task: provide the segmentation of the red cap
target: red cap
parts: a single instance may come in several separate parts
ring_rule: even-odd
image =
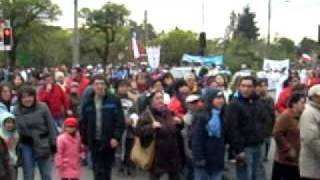
[[[77,119],[75,118],[71,117],[66,119],[65,118],[64,125],[66,127],[76,127],[77,128],[79,124]]]

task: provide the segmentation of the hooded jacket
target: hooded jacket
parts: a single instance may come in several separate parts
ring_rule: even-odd
[[[196,166],[200,168],[203,168],[209,172],[216,172],[224,170],[224,154],[225,150],[224,137],[224,133],[223,110],[220,115],[221,132],[221,136],[219,137],[214,136],[210,136],[208,130],[208,124],[212,116],[211,112],[214,108],[212,105],[212,100],[218,97],[218,93],[221,92],[223,96],[223,92],[215,89],[208,89],[204,95],[204,99],[206,107],[204,110],[197,112],[194,116],[194,122],[192,130],[192,143],[191,141],[192,146],[193,160]]]
[[[8,131],[4,128],[4,124],[6,120],[10,118],[14,120],[15,122],[15,118],[14,115],[8,112],[3,112],[1,113],[0,114],[0,134],[1,138],[3,138],[6,143],[9,153],[10,157],[10,161],[9,164],[12,165],[16,165],[17,161],[16,148],[19,140],[19,136],[17,130],[11,131],[13,132]]]

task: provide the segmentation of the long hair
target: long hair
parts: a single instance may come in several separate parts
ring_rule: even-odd
[[[37,103],[37,99],[36,90],[30,85],[24,85],[19,89],[18,94],[18,104],[23,107],[25,106],[22,103],[23,94],[24,95],[33,96],[34,98],[34,102],[33,106]]]

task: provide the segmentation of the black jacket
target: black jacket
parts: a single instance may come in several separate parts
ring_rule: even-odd
[[[272,121],[267,109],[266,104],[260,100],[256,95],[251,98],[243,98],[240,94],[240,96],[233,99],[227,108],[225,115],[227,131],[228,133],[228,141],[236,154],[243,152],[245,147],[261,144],[268,135],[268,130]]]
[[[121,103],[119,98],[118,98],[113,95],[107,93],[107,95],[103,98],[102,107],[102,137],[101,141],[103,147],[99,148],[110,148],[110,140],[113,138],[117,139],[119,143],[120,142],[125,126],[124,114],[123,112]],[[94,148],[94,144],[96,132],[96,111],[94,99],[95,94],[92,89],[90,92],[86,92],[83,98],[83,103],[81,107],[80,124],[80,130],[82,141],[85,145],[88,145],[90,149]]]

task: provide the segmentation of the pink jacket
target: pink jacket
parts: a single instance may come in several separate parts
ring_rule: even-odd
[[[59,174],[61,178],[79,178],[81,173],[81,142],[79,133],[78,132],[74,138],[70,134],[66,133],[62,133],[57,139],[57,152],[55,158],[55,164],[57,168],[58,174]]]

